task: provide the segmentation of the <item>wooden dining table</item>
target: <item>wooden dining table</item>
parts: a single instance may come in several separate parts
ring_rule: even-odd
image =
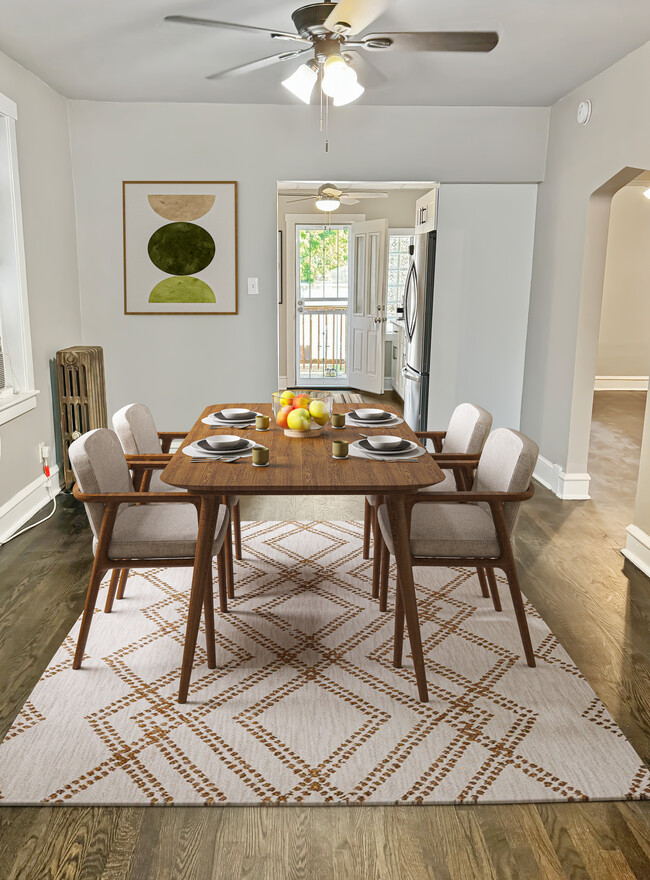
[[[429,701],[409,545],[409,529],[405,498],[422,488],[440,482],[445,475],[429,454],[422,455],[417,461],[389,462],[350,456],[345,459],[333,459],[332,440],[343,439],[350,443],[360,438],[359,428],[334,429],[329,423],[318,435],[304,438],[287,437],[274,420],[271,404],[215,404],[206,408],[161,474],[161,479],[167,484],[200,495],[197,538],[178,699],[181,704],[187,700],[205,592],[212,589],[212,551],[219,506],[225,495],[382,495],[388,510],[394,543],[398,588],[401,594],[413,661],[419,698],[423,702]],[[270,416],[270,429],[263,433],[253,429],[245,434],[269,448],[269,467],[254,467],[248,457],[233,463],[211,460],[196,462],[180,450],[189,443],[220,433],[233,433],[233,427],[215,428],[205,424],[201,419],[227,406],[244,407]],[[405,422],[390,429],[390,434],[420,443],[411,428]],[[334,404],[334,413],[363,408],[364,404]],[[396,407],[387,405],[381,408],[400,416]]]

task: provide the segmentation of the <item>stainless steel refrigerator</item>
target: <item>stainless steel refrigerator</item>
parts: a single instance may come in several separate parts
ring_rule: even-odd
[[[413,430],[426,431],[429,390],[429,375],[431,348],[436,247],[436,230],[416,234],[412,248],[412,258],[405,285],[403,306],[406,353],[406,362],[403,368],[404,384],[404,418]]]

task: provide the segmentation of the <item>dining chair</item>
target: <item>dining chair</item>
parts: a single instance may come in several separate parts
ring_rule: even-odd
[[[114,430],[118,437],[126,455],[154,455],[161,460],[163,454],[167,456],[166,460],[171,459],[170,449],[173,439],[184,439],[188,432],[159,432],[148,406],[137,403],[124,406],[113,415],[112,421]],[[224,496],[230,512],[226,550],[226,560],[229,598],[234,598],[234,573],[232,543],[234,538],[235,557],[240,561],[242,557],[240,504],[238,495]],[[142,491],[148,490],[156,492],[174,492],[175,488],[163,482],[156,471],[140,471],[141,484],[135,487]],[[123,598],[128,571],[120,574],[117,595],[118,600]]]
[[[410,550],[412,566],[457,566],[488,569],[493,576],[495,607],[501,609],[494,569],[503,569],[507,579],[526,659],[529,666],[536,666],[511,542],[522,502],[532,497],[534,490],[531,481],[539,450],[534,441],[514,430],[499,428],[490,434],[485,444],[471,489],[460,491],[415,494],[407,499],[407,509],[410,521]],[[399,582],[396,586],[394,666],[401,666],[404,617]],[[378,510],[378,525],[389,554],[394,555],[392,529],[386,505],[382,504]],[[439,463],[441,468],[453,466],[453,461]]]
[[[110,429],[101,428],[83,434],[69,446],[69,456],[76,480],[73,495],[84,504],[93,536],[94,559],[73,664],[74,669],[80,669],[95,608],[100,582],[107,571],[112,570],[105,607],[106,614],[112,611],[120,571],[154,566],[175,567],[193,567],[198,530],[198,510],[201,497],[184,491],[159,493],[135,491],[130,470],[138,473],[167,466],[164,462],[127,460],[117,437]],[[227,612],[227,596],[224,547],[230,513],[226,505],[220,505],[211,554],[218,559],[220,611]],[[216,668],[212,577],[209,572],[205,585],[204,608],[208,662],[210,668]]]
[[[455,408],[446,431],[433,431],[415,432],[420,439],[432,442],[434,448],[433,457],[439,463],[453,457],[455,464],[454,468],[447,468],[444,480],[420,491],[424,493],[456,491],[469,488],[470,482],[492,425],[492,414],[476,404],[462,403]],[[388,552],[380,536],[377,521],[378,495],[366,496],[364,523],[364,558],[369,559],[370,533],[373,537],[372,597],[379,598],[380,611],[387,611],[387,592]],[[483,596],[488,598],[488,575],[479,567],[478,576]]]

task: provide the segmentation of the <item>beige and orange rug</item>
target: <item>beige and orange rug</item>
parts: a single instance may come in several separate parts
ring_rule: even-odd
[[[244,560],[236,566],[237,597],[229,614],[216,617],[218,669],[207,670],[202,636],[187,706],[176,704],[190,569],[152,569],[129,577],[126,597],[110,615],[96,612],[82,672],[70,669],[77,625],[58,651],[0,747],[0,803],[144,804],[381,803],[505,802],[635,798],[650,797],[650,774],[536,611],[527,609],[539,666],[530,670],[521,659],[518,633],[506,589],[502,588],[504,613],[495,614],[490,601],[482,598],[476,577],[462,568],[416,570],[431,700],[427,705],[417,701],[410,657],[401,671],[391,667],[393,614],[380,614],[370,595],[370,564],[361,559],[361,523],[244,523]]]

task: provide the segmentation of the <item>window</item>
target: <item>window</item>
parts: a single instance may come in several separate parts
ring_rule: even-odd
[[[5,373],[0,383],[0,424],[36,407],[27,297],[26,278],[16,140],[16,105],[0,93],[0,349],[0,374]]]
[[[387,309],[387,319],[391,321],[397,319],[397,308],[402,306],[404,288],[410,264],[410,247],[413,243],[413,231],[404,229],[389,230],[388,247]]]

